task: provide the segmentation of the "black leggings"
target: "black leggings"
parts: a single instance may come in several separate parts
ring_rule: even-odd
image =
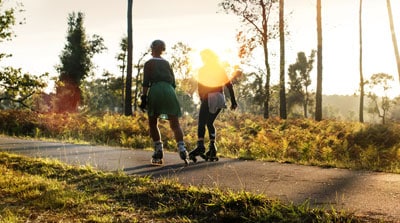
[[[204,138],[205,134],[205,127],[207,126],[210,141],[214,141],[216,137],[216,131],[214,126],[214,122],[221,110],[222,109],[218,109],[216,113],[213,114],[209,112],[208,100],[202,100],[200,107],[199,117],[198,122],[198,138]]]

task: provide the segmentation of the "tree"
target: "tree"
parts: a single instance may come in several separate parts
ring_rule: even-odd
[[[22,6],[18,4],[17,6],[2,10],[3,4],[3,0],[0,0],[0,43],[2,43],[5,41],[11,41],[14,36],[14,31],[13,33],[12,27],[17,24],[16,23],[17,21],[15,17],[16,12],[20,12],[23,11]],[[0,60],[3,58],[12,56],[6,53],[0,52]],[[24,23],[23,22],[22,20],[19,24],[20,24]]]
[[[372,102],[372,109],[371,109],[373,113],[377,113],[380,118],[382,118],[382,124],[386,124],[386,118],[391,107],[392,107],[392,103],[389,97],[388,96],[388,91],[391,87],[391,82],[395,81],[394,80],[393,76],[385,73],[376,73],[378,74],[373,74],[371,77],[367,82],[367,83],[369,87],[368,98],[370,98]],[[378,92],[382,95],[379,100]]]
[[[364,84],[363,69],[363,65],[362,61],[363,57],[362,36],[362,0],[360,0],[359,11],[359,60],[360,84],[359,82],[360,88],[360,95],[359,114],[359,122],[363,123],[364,121],[364,117],[363,113],[364,109],[364,97],[365,91],[364,93],[364,88],[365,82]]]
[[[317,0],[317,80],[316,97],[315,118],[316,121],[321,121],[322,119],[322,24],[321,5],[321,1],[323,0]]]
[[[31,75],[28,73],[22,73],[21,69],[16,69],[11,67],[7,67],[0,71],[0,108],[17,108],[21,107],[26,108],[33,110],[33,105],[31,100],[33,95],[40,93],[47,85],[43,79],[49,75],[46,73],[39,76]]]
[[[299,52],[297,55],[296,63],[289,66],[288,70],[289,82],[288,102],[288,106],[291,110],[295,104],[300,104],[303,106],[303,114],[306,119],[308,116],[308,107],[310,103],[310,96],[309,87],[311,84],[311,79],[310,74],[313,68],[315,54],[315,50],[313,50],[307,60],[307,58],[304,52]]]
[[[182,108],[183,113],[192,113],[196,111],[196,108],[193,99],[193,95],[195,94],[197,87],[196,81],[195,81],[192,68],[190,61],[190,54],[193,49],[186,44],[182,42],[178,42],[172,46],[171,61],[171,66],[174,72],[176,80],[177,86],[176,90],[177,96]]]
[[[285,25],[284,18],[284,0],[280,0],[279,3],[279,24],[280,44],[280,80],[279,85],[280,111],[280,116],[283,120],[287,118],[286,103],[285,79],[285,36],[284,23]]]
[[[123,92],[120,87],[122,84],[122,78],[117,78],[109,72],[104,72],[101,78],[97,78],[93,80],[83,82],[82,91],[83,92],[84,106],[85,111],[95,114],[97,113],[110,112],[119,112],[120,108],[120,99]]]
[[[43,79],[49,75],[46,73],[38,76],[27,73],[22,73],[21,68],[5,67],[0,70],[0,109],[9,108],[21,108],[19,107],[34,109],[33,106],[32,99],[34,95],[41,92],[46,85],[45,81]],[[0,0],[0,43],[7,41],[11,41],[14,34],[12,28],[16,23],[15,12],[23,10],[18,6],[3,10],[2,8],[3,4],[3,0]],[[6,53],[0,52],[0,59],[11,56]]]
[[[126,64],[127,58],[126,60],[127,54],[127,46],[128,42],[127,37],[123,37],[121,40],[120,45],[121,52],[118,54],[117,55],[116,59],[122,63],[122,64],[118,66],[120,68],[121,72],[121,79],[122,83],[121,88],[122,89],[121,102],[122,111],[125,112],[124,106],[125,100],[124,94],[125,90],[125,83],[124,81]]]
[[[126,77],[125,98],[125,115],[128,116],[132,115],[132,63],[133,58],[132,53],[133,44],[132,35],[132,14],[133,0],[128,0],[127,15],[127,32],[128,32],[127,36],[128,40],[127,49],[127,73]]]
[[[90,73],[93,67],[92,59],[94,55],[101,52],[106,49],[103,43],[103,39],[97,35],[93,35],[92,39],[87,39],[84,27],[83,26],[84,14],[81,12],[76,13],[74,12],[68,15],[68,23],[67,42],[60,56],[61,64],[56,67],[60,75],[59,80],[56,84],[56,112],[76,112],[81,100],[81,92],[80,87],[81,83]]]
[[[269,29],[270,24],[269,23],[270,15],[277,0],[224,0],[219,4],[226,12],[230,12],[242,18],[241,22],[246,25],[246,31],[239,32],[238,38],[241,42],[240,54],[250,54],[257,46],[261,45],[263,49],[264,61],[266,72],[264,91],[265,96],[263,104],[264,108],[264,118],[269,118],[270,85],[271,71],[269,63],[269,55],[268,40],[274,37],[275,28]]]
[[[264,93],[263,78],[265,74],[263,70],[259,69],[259,70],[255,72],[245,73],[241,73],[240,71],[232,81],[234,82],[235,92],[237,92],[236,97],[237,103],[240,105],[239,108],[246,112],[252,113],[258,115],[262,115],[263,113],[262,103],[265,97]]]
[[[171,61],[171,66],[174,71],[175,77],[177,80],[177,84],[178,88],[192,96],[195,92],[197,88],[195,82],[192,67],[190,61],[190,53],[192,52],[192,48],[181,42],[179,42],[172,46]]]
[[[400,56],[395,32],[393,19],[391,6],[390,1],[391,0],[386,0],[387,4],[388,15],[389,17],[390,27],[393,45],[394,50],[396,59],[398,74],[399,80],[400,82]]]
[[[147,50],[147,51],[143,53],[141,57],[139,58],[135,67],[137,69],[137,73],[135,81],[134,106],[133,106],[135,111],[137,110],[137,106],[138,100],[137,100],[139,95],[140,85],[143,79],[143,73],[140,71],[143,69],[144,65],[143,60],[147,54],[148,55],[150,52],[150,50]]]
[[[126,92],[125,88],[126,84],[126,82],[124,82],[125,70],[127,61],[128,47],[128,39],[129,38],[125,37],[121,39],[120,46],[121,51],[117,56],[118,61],[122,63],[119,67],[121,70],[122,83],[121,88],[122,86],[122,92]],[[133,110],[136,111],[137,109],[137,101],[139,93],[140,84],[142,79],[142,75],[141,70],[142,69],[144,65],[142,62],[146,55],[150,53],[150,50],[146,50],[138,60],[135,66],[133,67],[137,69],[137,72],[135,80],[135,87],[133,99],[134,100],[133,105]],[[125,100],[124,93],[122,95],[122,107],[125,114],[125,105],[124,107]],[[131,90],[132,92],[132,87],[133,77],[131,77]],[[133,72],[133,68],[132,67],[132,71],[131,74]],[[132,102],[132,98],[130,101]]]

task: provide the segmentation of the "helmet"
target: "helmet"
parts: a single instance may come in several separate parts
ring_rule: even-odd
[[[151,49],[154,50],[165,51],[165,43],[161,40],[154,40],[151,44]]]

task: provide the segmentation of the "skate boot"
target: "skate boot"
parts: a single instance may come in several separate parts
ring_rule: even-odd
[[[205,156],[205,160],[208,161],[217,161],[220,159],[217,156],[217,149],[214,141],[211,141],[209,145],[209,149],[206,153]]]
[[[197,143],[197,147],[189,153],[189,159],[193,161],[195,164],[197,161],[196,155],[197,156],[201,156],[204,160],[205,158],[204,152],[205,153],[204,141],[200,140]]]
[[[188,165],[189,163],[188,157],[189,157],[188,153],[185,146],[184,142],[179,142],[178,145],[178,149],[179,155],[182,160],[184,160],[185,164]]]
[[[163,146],[162,142],[156,142],[154,146],[154,152],[152,156],[151,163],[154,165],[162,165],[163,163]]]
[[[189,160],[188,159],[189,155],[186,149],[185,144],[184,142],[179,142],[178,144],[178,148],[179,156],[185,163],[187,165],[189,164]]]

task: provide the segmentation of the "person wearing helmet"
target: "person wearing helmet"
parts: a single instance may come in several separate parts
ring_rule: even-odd
[[[154,153],[152,156],[152,164],[163,164],[163,145],[159,128],[158,127],[158,119],[161,118],[169,120],[170,127],[174,134],[180,157],[188,165],[188,153],[183,138],[183,132],[178,119],[182,116],[180,105],[175,92],[175,86],[176,88],[174,73],[168,61],[161,57],[161,55],[165,50],[165,43],[161,40],[154,40],[151,44],[151,50],[152,58],[147,61],[144,66],[143,91],[140,107],[143,110],[147,109],[150,135],[154,143]]]
[[[207,161],[218,161],[216,142],[216,130],[214,124],[214,122],[221,110],[226,107],[225,102],[224,87],[226,87],[229,91],[231,103],[231,109],[234,110],[237,106],[232,84],[224,69],[221,65],[217,54],[213,51],[209,49],[205,49],[199,53],[203,62],[203,66],[199,70],[197,79],[198,85],[198,91],[201,102],[198,120],[198,129],[197,134],[198,136],[197,147],[189,153],[189,159],[194,162],[198,162],[196,156],[200,156]],[[205,154],[204,135],[205,137],[206,126],[209,134],[209,143],[208,150]]]

